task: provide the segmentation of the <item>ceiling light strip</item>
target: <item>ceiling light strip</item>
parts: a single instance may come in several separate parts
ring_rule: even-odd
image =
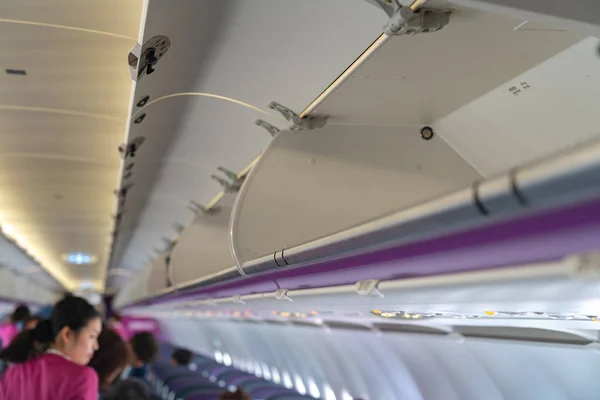
[[[0,104],[0,110],[16,111],[37,112],[66,115],[80,117],[99,119],[108,120],[122,123],[126,121],[125,119],[107,115],[91,113],[62,109],[58,109],[39,107],[22,106],[12,105],[4,105]]]
[[[18,20],[10,19],[6,19],[0,18],[0,23],[7,23],[25,25],[58,29],[74,31],[99,35],[108,36],[121,39],[125,39],[134,41],[137,40],[135,37],[114,33],[90,29],[77,27],[46,23],[31,21]]]

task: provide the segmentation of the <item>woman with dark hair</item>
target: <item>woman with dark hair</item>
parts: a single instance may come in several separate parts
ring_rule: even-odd
[[[102,329],[101,319],[95,308],[82,298],[67,296],[56,304],[49,320],[42,321],[32,330],[24,331],[17,341],[9,346],[4,354],[8,354],[16,363],[6,370],[0,382],[0,400],[98,400],[98,376],[92,368],[86,366],[98,347],[97,339]],[[37,355],[37,349],[48,348],[43,354]]]
[[[23,304],[21,304],[16,307],[11,316],[11,322],[15,324],[23,323],[26,320],[31,316],[29,307]]]
[[[129,345],[116,331],[109,329],[104,329],[98,338],[99,349],[95,353],[88,365],[94,369],[98,376],[100,393],[104,393],[125,367],[129,364],[132,359],[132,353]]]
[[[42,317],[38,315],[34,315],[34,316],[29,317],[24,324],[23,329],[24,330],[28,330],[35,329],[38,323],[44,320],[43,319]]]
[[[22,363],[41,355],[46,350],[49,344],[41,343],[35,340],[33,346],[29,347],[31,337],[31,333],[26,330],[18,334],[12,341],[10,346],[4,349],[0,353],[0,360],[7,363],[9,365],[16,363]],[[29,351],[23,350],[27,347]]]

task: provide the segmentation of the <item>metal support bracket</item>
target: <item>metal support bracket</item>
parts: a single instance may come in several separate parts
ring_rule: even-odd
[[[316,129],[324,127],[326,124],[328,117],[324,116],[315,116],[311,115],[303,117],[302,118],[290,109],[274,101],[269,104],[269,108],[278,111],[286,120],[292,124],[289,130],[296,131],[300,131]]]
[[[239,191],[243,182],[244,178],[238,178],[237,174],[221,166],[220,165],[217,169],[225,175],[229,180],[224,179],[215,174],[211,175],[211,178],[217,181],[223,187],[225,192],[230,193],[235,193]]]
[[[122,211],[118,211],[116,214],[112,215],[112,217],[115,223],[115,225],[119,225],[121,223],[123,216],[123,211],[121,210]]]
[[[176,242],[171,239],[165,238],[163,237],[162,239],[165,244],[165,251],[168,252],[172,251],[175,246]]]
[[[389,36],[408,35],[414,35],[420,33],[440,31],[448,23],[451,10],[442,10],[430,8],[420,8],[415,11],[411,7],[402,5],[399,0],[373,0],[389,17],[388,23],[384,27],[384,33]]]
[[[187,207],[188,209],[196,215],[205,214],[215,214],[221,211],[221,207],[216,205],[209,208],[208,209],[203,205],[195,201],[191,200]]]
[[[192,200],[188,205],[187,208],[191,211],[196,215],[199,215],[206,212],[206,207]]]
[[[238,180],[237,174],[232,171],[225,168],[226,167],[219,166],[218,165],[217,170],[221,172],[231,180],[235,181]]]
[[[174,223],[172,226],[178,236],[182,234],[184,232],[185,228],[185,226],[179,223]]]
[[[262,119],[259,119],[255,121],[255,125],[262,127],[267,130],[272,137],[275,137],[280,131],[281,130],[277,127]]]
[[[114,191],[114,193],[118,198],[122,199],[126,197],[129,191],[133,186],[133,183],[127,183]]]
[[[385,296],[379,291],[378,286],[380,282],[379,280],[364,280],[356,283],[355,288],[356,291],[359,296],[363,296],[383,298]]]
[[[128,56],[128,62],[132,79],[137,82],[145,75],[149,75],[154,72],[154,68],[160,59],[166,54],[169,49],[171,44],[170,39],[166,36],[159,35],[151,38],[142,46],[138,44],[131,50]]]
[[[287,295],[288,291],[287,289],[280,289],[275,292],[275,298],[276,300],[280,300],[292,302],[294,301]]]
[[[239,191],[239,187],[237,187],[234,183],[230,182],[225,179],[213,174],[212,176],[211,174],[211,178],[218,182],[224,189],[225,192],[235,192]]]
[[[145,141],[145,137],[140,136],[133,139],[128,143],[120,145],[118,149],[120,154],[123,159],[130,157],[133,158],[139,149]]]

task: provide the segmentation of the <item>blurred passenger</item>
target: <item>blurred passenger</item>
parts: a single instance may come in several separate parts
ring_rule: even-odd
[[[171,364],[174,366],[181,366],[190,367],[192,362],[193,356],[192,352],[186,349],[182,348],[178,348],[172,353],[171,360]]]
[[[22,304],[17,306],[11,315],[8,321],[4,323],[0,326],[0,339],[4,347],[8,346],[12,341],[19,333],[23,328],[25,321],[30,318],[30,312],[29,308],[25,305]]]
[[[56,304],[49,320],[42,321],[32,330],[23,331],[17,340],[5,350],[16,363],[6,370],[0,382],[0,400],[98,400],[98,376],[92,368],[86,366],[98,347],[97,339],[102,329],[101,319],[94,307],[80,297],[67,296]],[[49,348],[39,356],[39,348]],[[16,360],[28,360],[22,362]]]
[[[96,371],[99,381],[99,392],[102,394],[106,393],[110,386],[120,374],[123,370],[132,360],[132,353],[129,345],[116,331],[109,329],[103,329],[98,339],[98,348],[88,365]]]
[[[122,376],[123,378],[132,377],[144,379],[146,378],[148,371],[148,364],[152,362],[157,358],[159,350],[158,342],[155,336],[150,332],[141,332],[134,335],[129,342],[133,351],[133,361],[130,368],[125,371]]]
[[[10,318],[11,322],[12,323],[19,326],[21,330],[25,321],[30,318],[31,315],[28,306],[21,304],[16,307]]]
[[[226,392],[222,394],[219,398],[219,400],[252,400],[250,396],[246,393],[239,389],[235,392]]]

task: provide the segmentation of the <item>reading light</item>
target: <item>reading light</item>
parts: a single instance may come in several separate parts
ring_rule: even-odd
[[[97,256],[91,254],[78,252],[63,254],[62,259],[70,264],[77,265],[87,265],[94,264],[97,260]]]

